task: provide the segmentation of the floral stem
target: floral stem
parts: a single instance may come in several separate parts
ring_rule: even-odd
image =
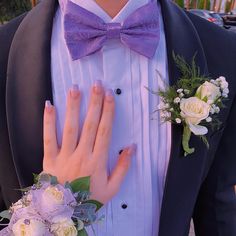
[[[184,155],[185,156],[189,155],[187,154],[192,154],[195,150],[194,148],[190,148],[189,145],[189,143],[191,135],[191,131],[187,125],[184,125],[184,128],[182,140],[182,145],[185,152]]]

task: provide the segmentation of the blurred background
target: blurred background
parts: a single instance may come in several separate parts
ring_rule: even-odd
[[[236,32],[236,0],[172,0],[181,7],[213,23],[230,30]],[[20,15],[25,12],[28,11],[37,4],[40,0],[0,0],[0,24],[4,24],[13,18]]]
[[[35,0],[0,0],[0,22],[1,24],[5,23],[15,17],[20,15],[25,12],[30,10],[30,9],[36,5],[37,1]]]

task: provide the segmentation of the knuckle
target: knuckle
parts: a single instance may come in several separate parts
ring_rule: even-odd
[[[130,163],[127,158],[121,158],[118,163],[118,165],[120,168],[125,170],[129,168]]]
[[[98,136],[102,137],[107,136],[109,136],[110,132],[110,128],[107,126],[101,126],[100,128],[99,126],[98,135]]]
[[[111,184],[110,184],[108,192],[108,196],[109,195],[112,197],[118,193],[120,188],[119,184],[113,184],[115,183]]]
[[[94,95],[91,100],[91,107],[96,107],[101,105],[101,95]]]
[[[105,112],[114,113],[115,106],[114,101],[110,102],[107,102],[106,106],[104,106],[104,110]]]
[[[51,138],[44,138],[44,146],[46,147],[50,145],[52,141]]]
[[[76,127],[72,125],[68,125],[65,129],[66,134],[71,135],[73,135],[75,133]]]
[[[50,126],[52,123],[52,121],[51,117],[45,116],[44,122],[44,126]]]
[[[78,100],[74,100],[70,102],[67,104],[67,109],[68,111],[72,111],[72,112],[77,110],[79,107]]]
[[[85,132],[93,132],[96,128],[96,124],[93,122],[88,122],[86,123],[84,129],[85,127]]]

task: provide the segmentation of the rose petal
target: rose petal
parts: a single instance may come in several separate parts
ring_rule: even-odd
[[[189,124],[189,127],[192,132],[196,135],[204,135],[208,133],[208,129],[206,127],[199,125],[197,125]]]

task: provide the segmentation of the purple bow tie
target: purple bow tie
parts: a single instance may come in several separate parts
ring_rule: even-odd
[[[119,23],[105,23],[101,18],[72,2],[68,1],[64,18],[64,26],[66,43],[73,61],[96,52],[102,48],[107,39],[120,39],[121,42],[132,50],[140,54],[149,58],[153,57],[159,42],[160,37],[159,18],[159,10],[156,2],[153,1],[139,8],[134,12],[124,21],[123,26]]]

